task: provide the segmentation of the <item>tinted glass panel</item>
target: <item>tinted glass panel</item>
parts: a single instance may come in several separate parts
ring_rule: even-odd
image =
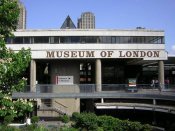
[[[23,44],[23,37],[15,37],[17,38],[13,39],[13,43],[18,44]]]
[[[7,44],[11,44],[13,39],[11,38],[6,38],[5,41]]]
[[[80,37],[78,36],[72,36],[71,39],[71,43],[80,43]]]
[[[99,37],[99,43],[112,43],[111,38],[111,36],[103,36]]]
[[[29,44],[30,42],[30,37],[24,37],[23,40],[24,45],[25,44]]]
[[[112,37],[111,43],[116,43],[116,37]]]
[[[49,43],[53,44],[62,43],[84,43],[82,44],[89,43],[120,43],[122,44],[133,43],[140,44],[138,43],[153,44],[164,44],[164,37],[162,36],[64,36],[60,37],[58,36],[54,36],[46,37],[48,36],[38,37],[32,37],[28,36],[30,37],[22,37],[10,38],[6,39],[6,42],[10,44],[11,43],[18,44],[22,44],[39,43]]]
[[[66,36],[64,37],[60,37],[60,42],[63,43],[71,43],[71,38]]]
[[[49,43],[49,37],[34,37],[34,43]]]

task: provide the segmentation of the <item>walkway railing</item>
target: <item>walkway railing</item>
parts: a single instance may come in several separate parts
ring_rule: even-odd
[[[52,84],[45,85],[41,85],[39,84],[35,86],[37,87],[32,87],[32,89],[37,89],[34,91],[30,91],[30,89],[28,85],[23,92],[14,92],[12,96],[14,98],[39,98],[43,99],[62,98],[90,98],[88,99],[97,98],[142,98],[142,97],[162,99],[175,99],[175,85],[165,85],[157,86],[159,85],[152,86],[149,84],[138,84],[135,86],[130,86],[127,84],[104,84],[100,85],[90,84],[83,84],[63,85],[50,85]],[[101,91],[97,91],[95,87],[101,88]]]
[[[151,86],[151,84],[138,84],[135,86],[130,86],[127,84],[105,84],[99,85],[93,84],[82,84],[64,85],[50,85],[52,84],[45,85],[39,84],[37,85],[36,86],[36,93],[51,93],[56,92],[61,93],[93,93],[97,92],[96,89],[97,85],[98,87],[100,86],[101,88],[101,92],[111,91],[128,92],[134,92],[153,91],[157,91],[161,92],[166,91],[170,91],[175,92],[175,85],[159,85]]]
[[[56,101],[51,101],[53,102],[42,102],[41,105],[38,110],[45,111],[49,110],[54,111],[55,111],[60,114],[68,114],[68,107]]]

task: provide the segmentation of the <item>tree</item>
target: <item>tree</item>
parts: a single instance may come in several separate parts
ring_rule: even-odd
[[[33,108],[32,102],[28,101],[24,99],[19,99],[13,100],[12,97],[12,93],[15,91],[22,91],[26,84],[26,78],[23,77],[23,74],[26,69],[29,65],[31,58],[31,56],[30,49],[25,50],[24,48],[17,52],[12,51],[14,50],[8,49],[6,47],[5,40],[10,37],[14,37],[13,36],[12,32],[16,30],[16,28],[18,20],[19,13],[19,9],[17,1],[13,0],[0,0],[0,116],[5,118],[6,117],[11,116],[15,117],[22,116],[27,112],[32,111],[32,106]]]

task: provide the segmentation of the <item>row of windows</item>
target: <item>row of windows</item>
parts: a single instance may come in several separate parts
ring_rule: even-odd
[[[164,37],[162,36],[59,36],[61,37],[57,36],[50,37],[46,36],[43,36],[39,37],[20,37],[10,38],[5,41],[9,44],[23,44],[44,43],[58,44],[59,43],[84,43],[82,44],[89,43],[127,43],[138,43],[155,44],[164,44]]]

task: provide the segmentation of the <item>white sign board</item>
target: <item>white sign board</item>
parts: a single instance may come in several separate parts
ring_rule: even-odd
[[[73,76],[56,76],[56,84],[59,85],[64,85],[73,84]]]

